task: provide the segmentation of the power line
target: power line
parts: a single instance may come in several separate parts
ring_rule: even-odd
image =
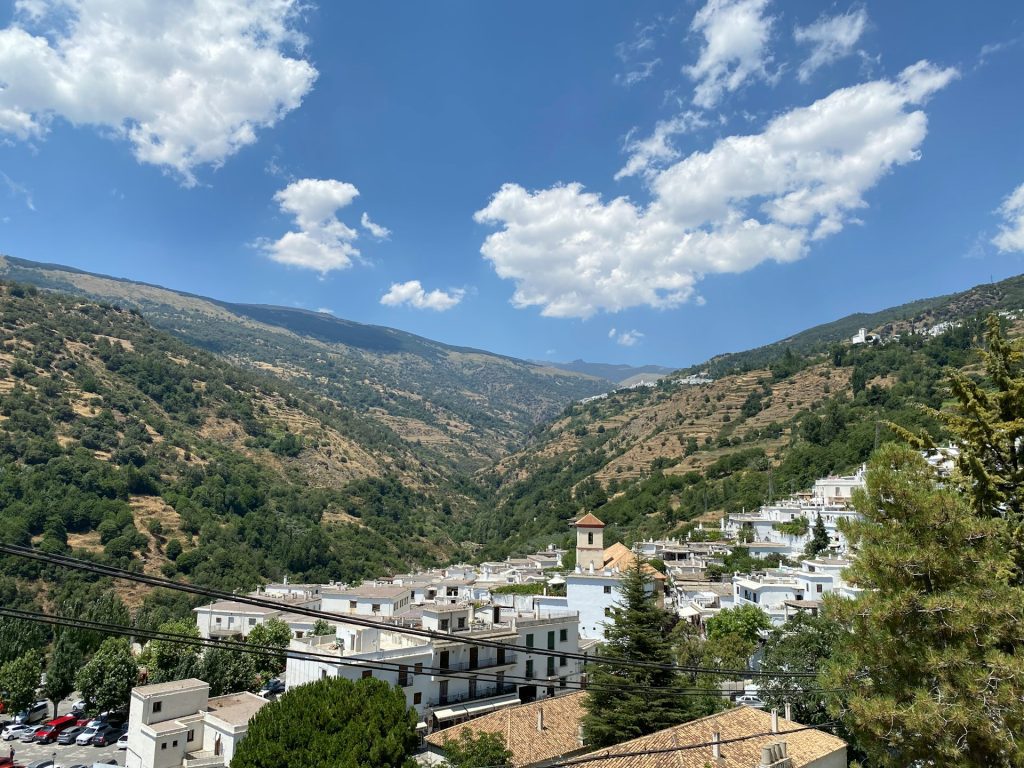
[[[108,634],[170,642],[197,647],[227,650],[276,659],[282,656],[299,660],[320,661],[341,666],[395,673],[424,674],[449,679],[526,684],[538,683],[550,688],[551,680],[514,675],[499,677],[492,673],[452,670],[446,667],[422,666],[417,670],[414,665],[371,659],[364,660],[348,659],[333,654],[311,651],[301,651],[288,648],[279,649],[255,645],[242,641],[206,639],[178,633],[129,627],[121,625],[23,610],[0,607],[0,616],[56,626],[96,631]],[[575,683],[567,680],[565,687],[575,690],[587,690],[591,689],[619,691],[623,689],[661,691],[683,696],[727,695],[727,691],[716,688],[680,688],[634,685],[625,686]],[[795,693],[840,692],[846,689],[806,689]]]
[[[455,636],[449,633],[415,627],[405,627],[367,618],[356,614],[337,614],[295,605],[290,605],[249,595],[240,595],[135,572],[60,554],[44,553],[25,547],[0,543],[0,553],[105,576],[183,592],[277,610],[287,609],[291,613],[364,627],[386,630],[400,634],[450,642]],[[664,664],[639,660],[597,656],[576,652],[564,652],[468,636],[458,636],[459,641],[468,644],[546,656],[569,658],[611,666],[624,666],[668,670],[689,674],[707,674],[750,677],[816,677],[817,673],[812,671],[778,672],[766,672],[746,669],[740,670]]]

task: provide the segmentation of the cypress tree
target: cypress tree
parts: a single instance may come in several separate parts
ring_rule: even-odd
[[[821,552],[829,548],[830,542],[826,527],[819,512],[817,515],[812,531],[812,537],[805,547],[805,554],[809,557],[815,557]]]
[[[657,605],[656,597],[650,588],[651,578],[645,571],[643,561],[638,557],[623,578],[621,584],[622,601],[612,609],[614,621],[606,629],[606,639],[598,658],[588,669],[590,686],[585,702],[586,713],[583,719],[584,735],[589,747],[603,747],[641,736],[690,720],[703,714],[704,700],[680,694],[685,692],[682,678],[674,668],[625,666],[601,662],[624,659],[671,665],[674,659],[670,633],[673,617]]]

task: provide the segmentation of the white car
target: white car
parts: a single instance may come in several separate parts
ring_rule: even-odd
[[[26,733],[33,732],[37,729],[35,725],[13,723],[4,728],[2,735],[3,740],[10,741],[21,738]]]
[[[76,744],[82,746],[89,745],[99,729],[103,727],[102,725],[94,725],[90,723],[76,739]]]
[[[122,750],[127,749],[128,743],[128,733],[123,733],[116,742],[116,746],[118,750]]]
[[[757,696],[750,694],[737,697],[736,702],[738,705],[742,705],[760,709],[763,709],[767,704]]]

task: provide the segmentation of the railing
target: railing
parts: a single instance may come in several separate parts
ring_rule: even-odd
[[[443,706],[484,699],[515,693],[517,688],[515,684],[503,684],[486,687],[478,687],[475,693],[468,692],[438,697],[429,701],[428,706],[432,707]]]
[[[515,653],[505,653],[503,660],[498,657],[478,659],[476,662],[469,661],[465,661],[443,665],[439,665],[440,671],[432,673],[436,676],[443,677],[449,672],[456,672],[469,671],[509,665],[516,663],[517,658]]]

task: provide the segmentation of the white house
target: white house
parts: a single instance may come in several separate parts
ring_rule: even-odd
[[[302,638],[291,643],[292,650],[333,656],[337,658],[288,658],[285,681],[288,688],[331,675],[352,679],[375,676],[403,689],[409,706],[418,712],[422,729],[434,729],[510,705],[568,691],[570,683],[578,683],[582,671],[580,662],[567,656],[579,652],[578,616],[567,612],[523,613],[491,605],[479,610],[470,605],[435,605],[422,608],[421,627],[449,635],[441,638],[411,636],[396,630],[339,624],[336,636]],[[479,639],[566,653],[565,657],[481,646],[470,641]]]
[[[209,698],[209,685],[201,680],[191,678],[176,681],[134,688],[131,695],[128,724],[128,743],[125,762],[126,768],[218,768],[229,765],[239,743],[246,735],[249,721],[268,700],[247,692]]]
[[[338,614],[350,614],[377,617],[395,617],[408,611],[415,602],[415,590],[406,585],[379,585],[370,583],[350,588],[337,587],[333,588],[326,588],[321,591],[321,606],[323,611]]]

